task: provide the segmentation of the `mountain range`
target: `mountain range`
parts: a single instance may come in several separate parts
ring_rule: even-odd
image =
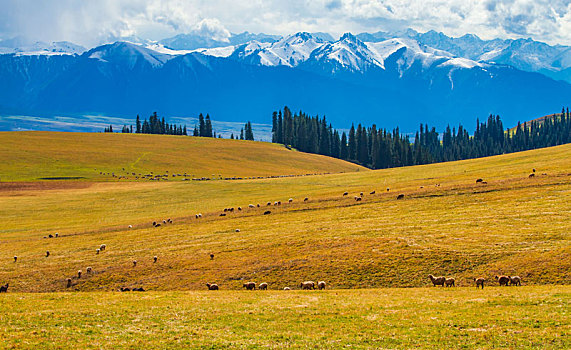
[[[423,121],[442,129],[447,124],[461,123],[471,128],[476,118],[484,119],[491,113],[500,114],[506,125],[558,111],[571,97],[571,55],[569,46],[552,46],[528,39],[508,40],[483,40],[473,35],[454,38],[435,32],[420,33],[408,30],[393,33],[382,32],[354,35],[347,33],[336,40],[326,33],[298,33],[284,37],[261,34],[241,33],[222,41],[191,35],[182,35],[156,42],[134,40],[103,45],[87,50],[71,43],[23,43],[17,40],[0,42],[0,115],[78,116],[103,115],[132,119],[138,114],[144,116],[154,111],[182,120],[195,117],[199,112],[208,113],[216,120],[232,122],[249,120],[259,123],[269,123],[272,111],[287,105],[314,114],[324,115],[338,128],[348,128],[353,121],[412,131]]]

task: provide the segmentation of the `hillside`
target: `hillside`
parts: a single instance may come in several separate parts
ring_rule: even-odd
[[[315,176],[234,181],[118,182],[73,182],[78,186],[21,189],[5,186],[0,192],[0,217],[4,218],[0,232],[0,281],[10,281],[14,291],[109,291],[124,286],[143,286],[149,290],[178,290],[203,289],[206,281],[216,281],[225,289],[240,289],[244,280],[267,281],[272,289],[298,285],[300,279],[326,280],[332,288],[409,287],[428,286],[428,273],[455,276],[459,286],[472,286],[474,276],[485,276],[491,284],[496,273],[519,274],[526,284],[570,284],[571,176],[568,160],[571,156],[571,144],[556,147],[479,159],[392,169]],[[39,158],[24,147],[25,143],[9,151],[14,163],[2,162],[5,172],[15,174],[21,169],[33,169]],[[103,135],[70,135],[103,148],[106,142],[123,140],[125,147],[139,135]],[[101,168],[105,157],[75,151],[83,157],[78,169]],[[177,164],[162,151],[145,161],[148,167],[162,161],[159,169]],[[249,145],[241,152],[252,155],[250,147],[267,147],[271,145],[215,140],[220,145]],[[129,167],[134,160],[119,153],[109,168]],[[66,289],[65,280],[92,266],[95,274],[73,279],[73,288]],[[70,158],[61,145],[50,151],[46,153]],[[70,175],[72,171],[51,167],[51,176]],[[24,133],[29,138],[62,137],[56,134]],[[174,223],[155,228],[150,223],[172,218]],[[243,171],[260,172],[255,163],[244,163]],[[178,146],[208,141],[184,139]],[[235,211],[222,217],[223,208],[236,207]],[[104,243],[108,248],[99,255],[94,250]],[[283,205],[267,207],[266,203],[280,200]],[[270,146],[279,154],[288,151],[277,146]],[[59,232],[60,238],[42,238]],[[364,192],[363,199],[358,202],[353,198]],[[247,208],[251,204],[261,204],[260,208]],[[195,213],[203,213],[202,219],[195,219]],[[534,177],[529,177],[533,167],[537,169]],[[395,198],[401,193],[406,196],[401,201]],[[488,183],[475,183],[481,177]],[[207,166],[219,166],[210,161]]]
[[[137,176],[153,173],[155,175],[169,175],[169,181],[181,181],[184,176],[171,176],[188,174],[187,178],[215,178],[293,175],[362,171],[366,168],[337,159],[288,150],[282,146],[263,142],[176,136],[127,134],[30,132],[0,132],[0,181],[33,181],[45,178],[75,178],[92,181],[106,181],[113,180],[112,174],[126,177],[121,181],[135,181]]]

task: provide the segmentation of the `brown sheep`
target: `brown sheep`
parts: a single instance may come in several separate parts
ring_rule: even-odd
[[[304,290],[311,290],[315,289],[315,282],[311,281],[300,282],[300,288]]]
[[[306,197],[304,198],[304,202],[308,201],[309,199],[310,198]]]
[[[0,293],[7,293],[7,291],[9,287],[9,283],[4,284],[6,285],[0,286]]]
[[[483,278],[474,278],[474,280],[476,284],[476,286],[477,290],[480,285],[482,289],[484,289],[484,285],[485,279]]]
[[[360,192],[360,196],[363,197],[364,195],[364,193],[362,192]]]
[[[249,204],[249,208],[255,208],[255,205],[251,204]]]
[[[82,271],[80,270],[78,270],[77,275],[78,275],[78,279],[80,279],[82,274]]]
[[[326,282],[324,281],[319,281],[317,285],[318,285],[318,289],[320,290],[324,290],[326,287]]]
[[[215,259],[214,258],[214,254],[212,252],[210,255],[211,260]]]
[[[99,249],[101,250],[99,251],[103,251],[106,250],[106,245],[105,244],[101,244]]]
[[[431,274],[428,276],[433,284],[433,286],[438,286],[436,285],[444,286],[444,285],[446,278],[443,276],[436,277]]]
[[[510,280],[511,279],[507,276],[501,275],[503,276],[495,276],[496,280],[498,281],[500,286],[508,286],[508,284]]]
[[[14,262],[17,262],[18,257],[16,256],[12,257],[14,258]]]
[[[46,251],[46,257],[49,257],[50,256],[50,252],[48,251]]]
[[[510,285],[521,286],[521,278],[518,276],[509,276],[510,281]]]
[[[343,196],[347,196],[348,194],[348,192],[344,192],[343,195]]]
[[[289,198],[288,201],[290,203],[294,202],[293,201],[293,198]]]
[[[376,192],[377,191],[373,191],[369,193],[372,195],[376,193]]]
[[[100,253],[100,249],[98,247],[96,250],[96,254],[99,254]]]
[[[246,288],[248,290],[255,290],[256,288],[256,283],[254,282],[247,282],[243,284],[243,288]]]
[[[445,281],[445,285],[446,287],[450,287],[455,286],[455,279],[453,278],[446,278]]]
[[[405,195],[404,194],[400,194],[397,196],[397,200],[404,199]]]
[[[268,286],[268,284],[264,282],[262,283],[260,283],[259,288],[261,290],[267,290]]]
[[[153,263],[156,263],[158,259],[157,255],[156,257],[155,255],[153,258]]]
[[[362,198],[360,197],[355,197],[355,201],[362,201]]]
[[[535,177],[535,173],[531,173],[529,176],[529,178]]]
[[[70,288],[72,284],[72,280],[73,279],[69,278],[67,280],[67,288]]]
[[[210,290],[219,290],[219,286],[215,283],[206,283],[206,285],[209,291]]]
[[[268,215],[271,214],[271,211],[267,210],[269,211],[265,211],[264,214],[264,215]]]
[[[483,182],[483,179],[479,178],[476,180],[476,183],[480,183]]]
[[[267,202],[267,206],[271,206],[272,205],[271,202]]]
[[[93,271],[92,267],[87,267],[86,269],[86,273],[89,274],[91,274]]]
[[[221,213],[219,216],[222,217],[227,215],[225,213]]]
[[[390,188],[387,188],[386,191],[389,192],[390,190]]]
[[[137,263],[137,260],[133,260],[132,264],[133,262],[133,267],[136,267]]]

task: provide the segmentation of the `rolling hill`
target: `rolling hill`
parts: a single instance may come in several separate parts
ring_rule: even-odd
[[[305,279],[326,280],[332,288],[413,287],[428,286],[428,273],[456,276],[458,286],[470,286],[474,276],[485,276],[491,284],[495,274],[519,274],[526,284],[571,284],[569,203],[571,192],[569,164],[571,145],[479,159],[411,167],[314,176],[227,181],[121,182],[70,181],[68,185],[31,182],[24,186],[0,183],[0,212],[3,222],[0,232],[0,281],[12,281],[12,290],[21,292],[90,291],[111,291],[123,286],[144,286],[149,290],[185,290],[202,289],[207,281],[216,281],[225,289],[240,289],[245,280],[266,281],[272,290],[295,285]],[[90,172],[92,167],[129,168],[135,158],[122,156],[122,149],[139,138],[151,149],[159,141],[165,149],[149,160],[147,171],[162,158],[161,166],[172,168],[182,159],[192,159],[190,148],[183,147],[185,143],[205,142],[204,156],[211,146],[221,154],[231,154],[229,147],[246,145],[237,152],[242,155],[257,153],[261,161],[240,159],[244,173],[265,173],[267,152],[294,154],[278,146],[225,140],[175,140],[167,147],[162,136],[136,135],[69,135],[85,145],[107,145],[107,156],[118,152],[112,163],[105,157],[72,149],[80,144],[69,143],[50,149],[46,143],[28,141],[46,139],[70,140],[60,134],[26,133],[17,136],[30,139],[11,151],[9,158],[19,162],[3,162],[2,173],[17,174],[23,169],[41,167],[40,153],[46,158],[52,176],[73,174],[74,167]],[[207,173],[216,173],[224,160],[206,162]],[[77,269],[85,270],[87,266],[93,267],[94,274],[76,278]],[[175,223],[153,228],[150,222],[169,219]],[[106,252],[95,254],[99,244],[107,244]],[[68,289],[65,282],[68,277],[73,277],[73,287]],[[39,176],[28,170],[23,179]],[[532,168],[538,169],[534,177],[528,177]],[[484,178],[487,184],[475,183],[477,178]],[[42,238],[58,232],[59,238]],[[314,158],[304,158],[308,167]],[[364,192],[361,202],[353,199]],[[236,208],[234,212],[223,212],[228,207]],[[342,170],[345,163],[333,163]],[[404,200],[395,199],[402,192]]]

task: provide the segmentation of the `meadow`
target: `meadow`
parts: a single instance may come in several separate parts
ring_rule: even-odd
[[[0,178],[9,182],[0,182],[0,284],[10,281],[10,291],[0,298],[0,336],[6,348],[62,347],[101,348],[110,343],[126,348],[147,344],[151,347],[247,347],[476,348],[569,348],[571,281],[571,145],[464,161],[371,171],[337,160],[291,151],[277,145],[229,140],[210,140],[142,135],[71,134],[75,152],[64,153],[69,133],[21,133],[29,139],[16,147],[7,147],[17,133],[0,133]],[[219,173],[244,177],[320,173],[325,175],[236,180],[196,181],[148,181],[104,177],[92,169],[104,169],[108,172],[159,171],[183,172],[191,164],[204,164],[200,175]],[[299,290],[300,280],[327,280],[327,291],[283,291],[284,286]],[[522,276],[523,287],[497,287],[493,276],[502,274]],[[432,287],[427,274],[455,277],[457,288]],[[269,283],[269,291],[243,292],[242,284],[249,280]],[[132,155],[125,147],[154,149],[133,168]],[[83,144],[91,152],[106,142],[110,147],[99,158],[83,152]],[[186,163],[187,150],[196,144],[207,145],[204,152],[192,152],[194,159]],[[145,287],[146,293],[118,293],[120,287]],[[483,291],[474,288],[474,277],[485,277],[488,283]],[[84,178],[65,181],[38,181],[43,176]],[[210,151],[234,157],[232,161],[214,161]],[[261,161],[243,158],[249,151],[264,154]],[[206,292],[205,282],[216,282],[222,290]],[[273,166],[265,165],[276,157],[283,157]],[[106,244],[107,249],[96,255],[99,245]],[[35,144],[29,140],[40,137],[46,140]],[[43,238],[58,232],[58,238]],[[172,224],[161,224],[170,217]]]

